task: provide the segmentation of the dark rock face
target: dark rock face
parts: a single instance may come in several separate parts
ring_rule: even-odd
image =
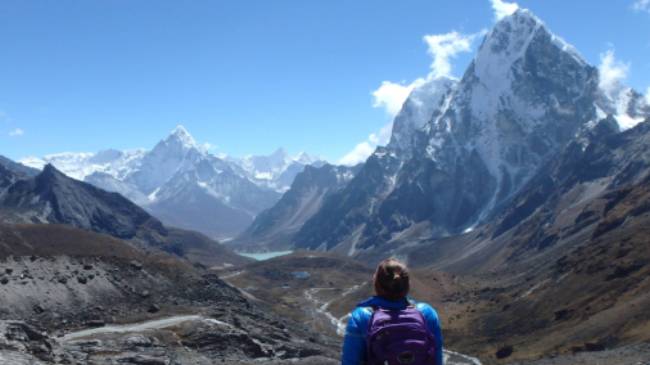
[[[647,148],[650,138],[650,123],[646,121],[627,131],[620,133],[612,126],[612,119],[601,120],[594,129],[586,132],[580,139],[569,144],[555,160],[551,161],[545,166],[539,172],[513,201],[512,205],[503,211],[498,220],[494,236],[498,236],[511,229],[530,216],[541,207],[545,206],[547,211],[551,212],[565,194],[578,187],[603,181],[602,191],[640,184],[650,171],[650,153]],[[592,223],[597,219],[594,212],[587,211],[575,218],[576,229]],[[617,227],[621,222],[607,222],[596,228],[594,235],[598,236]],[[625,198],[625,190],[618,190],[618,197],[612,196],[612,205]],[[640,215],[643,209],[639,208]]]
[[[0,155],[0,199],[9,187],[17,181],[30,178],[38,174],[38,171],[25,166],[21,164],[15,162],[5,157]]]
[[[19,163],[13,161],[5,157],[0,155],[0,166],[18,176],[21,178],[26,178],[36,176],[39,172],[38,170],[31,168]]]
[[[52,223],[68,224],[73,226],[111,235],[120,238],[129,239],[134,237],[142,226],[146,225],[158,233],[164,233],[163,226],[142,209],[117,193],[109,193],[93,186],[67,177],[52,166],[48,164],[40,174],[31,179],[19,181],[9,188],[0,201],[0,209],[9,213],[10,221]]]
[[[274,249],[290,249],[293,236],[322,206],[323,202],[331,195],[343,188],[360,168],[360,166],[355,167],[335,166],[327,164],[321,167],[306,166],[303,172],[297,175],[291,187],[273,207],[259,214],[247,230],[237,238],[233,245],[243,248],[254,246]]]
[[[400,162],[395,155],[383,149],[378,149],[378,151],[368,159],[361,169],[349,183],[341,190],[330,195],[324,202],[320,210],[304,224],[293,240],[295,246],[299,248],[316,249],[331,249],[353,234],[356,229],[362,228],[373,212],[370,208],[376,200],[380,199],[391,187],[391,181],[387,177],[393,176],[399,168]]]

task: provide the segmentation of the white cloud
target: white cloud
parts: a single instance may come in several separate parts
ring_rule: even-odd
[[[445,34],[425,35],[422,40],[428,45],[427,53],[433,58],[428,75],[424,78],[419,78],[409,83],[402,82],[398,83],[387,81],[383,81],[381,85],[377,89],[372,92],[373,100],[373,107],[380,108],[384,108],[388,115],[392,118],[398,113],[403,104],[414,88],[423,84],[428,80],[443,77],[452,77],[452,67],[451,60],[459,54],[465,52],[470,52],[474,40],[485,33],[485,31],[473,34],[464,34],[453,31]]]
[[[16,137],[23,136],[25,132],[24,131],[23,129],[19,128],[15,128],[9,132],[9,136],[14,137]]]
[[[648,87],[648,88],[645,95],[646,102],[649,106],[650,104],[650,87]]]
[[[428,47],[428,53],[433,59],[431,66],[431,72],[430,77],[436,78],[441,77],[450,77],[452,69],[451,59],[460,53],[471,51],[471,45],[478,34],[474,34],[466,35],[453,31],[449,33],[433,35],[425,35],[423,38]]]
[[[206,142],[199,145],[200,149],[206,152],[213,151],[211,150],[216,150],[218,147],[219,146]]]
[[[379,146],[385,145],[389,142],[392,130],[392,122],[379,129],[381,130],[377,133],[373,133],[368,136],[367,140],[356,145],[352,150],[339,160],[338,164],[352,166],[366,161],[366,160],[375,150]]]
[[[374,99],[373,107],[378,108],[384,108],[387,113],[393,118],[398,113],[406,99],[414,88],[423,82],[421,78],[409,84],[396,83],[389,81],[383,81],[380,87],[371,93]]]
[[[490,0],[494,11],[494,15],[495,21],[499,21],[505,17],[511,15],[519,9],[519,5],[516,3],[511,3],[500,0]],[[640,0],[645,1],[647,0]]]
[[[600,88],[609,96],[613,95],[617,91],[621,88],[622,82],[626,79],[629,69],[629,64],[616,60],[614,51],[611,49],[600,55],[601,62],[599,66],[599,73],[600,77],[599,84]]]
[[[644,11],[650,13],[650,0],[637,0],[633,3],[632,8],[636,11]]]

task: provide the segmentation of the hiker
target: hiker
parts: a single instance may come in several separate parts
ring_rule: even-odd
[[[363,302],[359,303],[350,316],[345,333],[341,363],[343,365],[443,365],[441,325],[436,311],[427,303],[417,303],[407,297],[410,288],[408,268],[397,259],[386,259],[379,264],[373,278],[376,295]]]

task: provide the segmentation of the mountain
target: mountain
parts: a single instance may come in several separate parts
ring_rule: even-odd
[[[173,228],[168,228],[146,211],[120,195],[102,190],[92,185],[68,177],[51,165],[46,165],[42,172],[35,176],[17,180],[7,188],[0,198],[0,222],[15,224],[63,224],[91,231],[105,234],[128,241],[136,247],[147,250],[161,250],[174,253],[180,256],[187,256],[207,265],[239,264],[248,261],[231,252],[216,242],[197,234]],[[5,176],[0,166],[0,181],[6,180]]]
[[[355,167],[326,165],[319,167],[307,165],[302,172],[297,175],[290,188],[274,206],[260,213],[245,231],[229,244],[241,250],[285,250],[291,248],[291,243],[293,236],[322,206],[323,201],[332,193],[341,189],[353,178],[355,173],[360,169],[360,165]]]
[[[18,181],[7,190],[1,202],[3,220],[11,222],[62,223],[122,238],[129,239],[135,237],[139,228],[148,225],[152,227],[156,233],[163,233],[162,225],[158,224],[146,212],[118,194],[106,192],[93,186],[72,179],[57,170],[51,165],[47,165],[40,174],[30,179]]]
[[[650,142],[650,118],[623,132],[618,131],[618,122],[610,116],[563,148],[555,159],[548,161],[502,211],[489,223],[463,235],[421,241],[416,245],[401,245],[394,254],[405,258],[414,266],[423,266],[481,279],[482,283],[467,299],[474,310],[465,315],[468,325],[462,332],[454,331],[453,341],[472,353],[489,355],[505,344],[513,346],[512,360],[546,356],[550,353],[573,353],[587,351],[598,351],[650,341],[648,326],[650,317],[645,309],[650,303],[649,287],[645,279],[650,271],[650,252],[647,240],[650,224],[650,152],[647,147]],[[475,338],[471,342],[464,339],[471,332]]]
[[[151,202],[145,206],[154,214],[169,224],[202,232],[212,237],[227,236],[233,236],[245,229],[260,211],[273,205],[279,198],[279,194],[272,190],[260,187],[249,180],[235,173],[229,165],[211,155],[198,155],[192,163],[176,172],[166,183],[149,195]]]
[[[311,156],[304,152],[302,152],[293,157],[289,156],[284,149],[280,148],[270,155],[266,156],[260,155],[254,155],[245,157],[241,159],[231,158],[230,160],[242,169],[245,175],[252,181],[259,185],[267,187],[281,193],[287,192],[295,178],[305,167],[310,165],[318,167],[324,165],[325,161]]]
[[[36,168],[42,168],[46,163],[50,163],[69,176],[92,184],[105,190],[120,193],[169,225],[198,231],[214,238],[232,237],[244,230],[261,211],[272,206],[288,188],[297,174],[307,165],[321,165],[321,161],[303,153],[291,158],[282,148],[269,156],[250,156],[243,159],[221,158],[209,153],[199,145],[184,127],[179,126],[150,150],[138,150],[128,151],[106,150],[95,153],[65,153],[49,155],[44,158],[27,158],[21,162]]]
[[[22,178],[35,176],[39,171],[35,169],[14,161],[1,155],[0,156],[0,166],[6,170],[10,171],[18,177]]]
[[[5,157],[0,155],[0,199],[5,194],[7,189],[17,181],[35,176],[39,171],[13,161]]]
[[[476,55],[461,79],[457,81],[441,79],[430,81],[413,91],[396,117],[391,142],[385,147],[378,148],[355,177],[344,189],[331,195],[320,210],[295,234],[294,243],[298,248],[333,250],[355,256],[370,255],[373,250],[385,251],[397,247],[391,243],[407,239],[438,238],[461,234],[489,221],[508,204],[548,161],[555,159],[566,145],[610,115],[614,118],[617,130],[629,128],[642,121],[649,111],[642,97],[629,91],[608,96],[600,87],[598,70],[584,61],[572,47],[550,32],[543,23],[528,10],[521,9],[502,20],[487,34]]]

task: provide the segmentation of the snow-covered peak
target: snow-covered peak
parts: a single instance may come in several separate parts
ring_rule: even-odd
[[[194,148],[199,148],[195,140],[183,125],[178,125],[172,130],[167,138],[163,141],[172,144],[176,144],[187,150]]]
[[[438,115],[443,112],[445,102],[450,92],[457,84],[457,80],[444,77],[429,80],[414,89],[410,94],[404,103],[401,110],[395,117],[393,125],[393,129],[389,146],[400,149],[406,152],[412,145],[415,132],[427,124],[434,116],[434,114]]]
[[[519,9],[515,13],[500,20],[487,35],[479,49],[474,62],[474,71],[476,76],[482,84],[493,85],[503,84],[503,80],[507,80],[512,64],[523,56],[527,48],[537,31],[546,31],[542,22],[528,10],[524,9]]]
[[[620,84],[615,88],[611,88],[607,91],[601,89],[601,99],[598,103],[599,113],[600,120],[611,114],[618,123],[620,130],[626,130],[632,128],[643,121],[650,116],[650,104],[646,98],[631,88]]]
[[[269,158],[274,160],[277,161],[285,160],[288,156],[288,155],[284,148],[280,147],[274,151],[269,157]]]
[[[68,176],[79,180],[83,180],[88,176],[94,173],[99,172],[105,173],[116,178],[120,178],[130,173],[139,160],[145,154],[144,150],[139,149],[127,151],[106,150],[95,153],[78,152],[67,152],[47,155],[42,158],[34,157],[27,157],[20,160],[21,163],[30,167],[38,169],[43,169],[47,164],[51,164],[59,170]]]
[[[318,158],[315,158],[311,156],[305,152],[301,152],[292,158],[292,159],[298,163],[306,165],[311,164],[319,160]]]

